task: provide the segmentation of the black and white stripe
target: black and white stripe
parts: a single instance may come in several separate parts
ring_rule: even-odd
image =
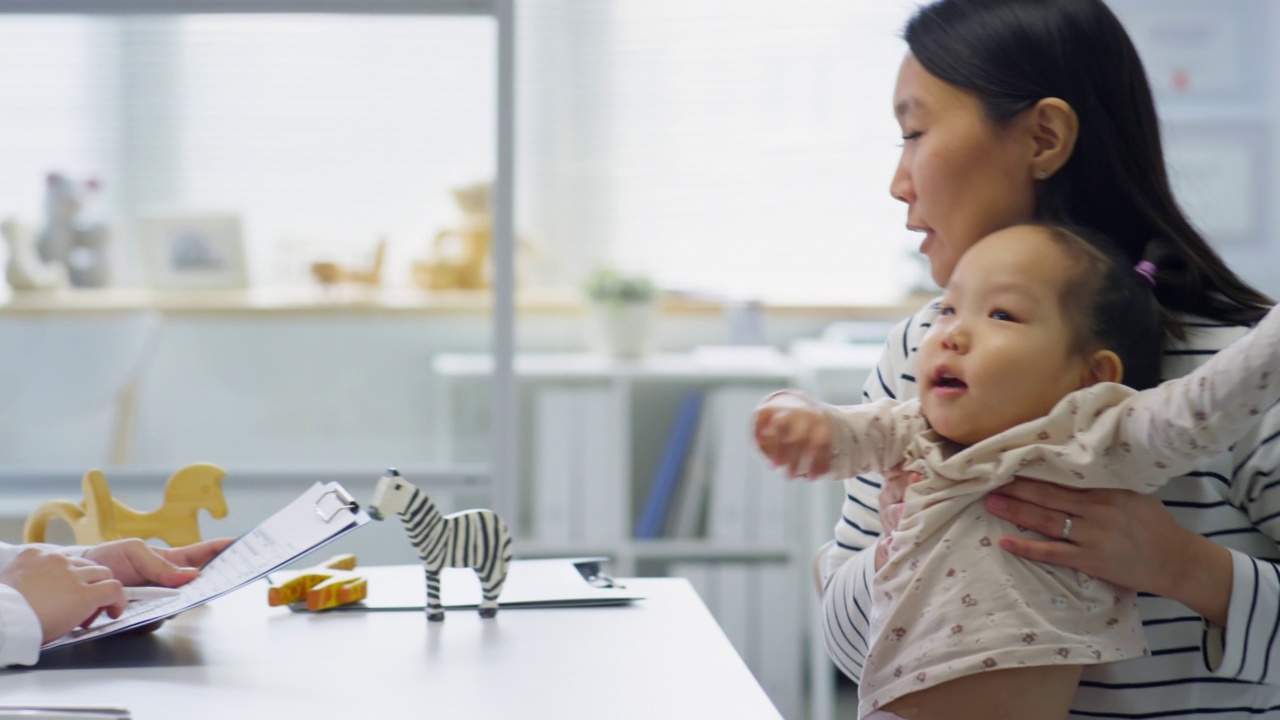
[[[494,617],[498,608],[497,600],[504,584],[512,556],[512,538],[507,525],[496,513],[486,509],[467,510],[445,516],[440,513],[431,499],[419,489],[406,481],[394,470],[389,470],[379,482],[367,510],[372,518],[379,519],[389,512],[398,514],[424,567],[427,595],[426,611],[429,620],[444,620],[444,611],[440,598],[440,573],[444,567],[473,568],[481,582],[483,598],[478,610],[482,617]]]
[[[1254,720],[1280,716],[1280,570],[1275,563],[1280,556],[1280,410],[1273,406],[1232,451],[1165,485],[1158,494],[1180,526],[1209,538],[1233,552],[1234,576],[1227,628],[1213,628],[1178,602],[1147,595],[1139,596],[1140,611],[1152,656],[1119,663],[1085,667],[1070,719],[1149,720]],[[829,654],[843,672],[857,681],[866,652],[873,552],[861,552],[873,545],[881,530],[877,512],[880,478],[874,474],[845,480],[846,497],[826,566],[832,571],[824,596],[823,622]],[[933,302],[893,329],[880,363],[863,389],[868,402],[891,396],[901,399],[917,398],[915,350],[939,309]],[[1162,368],[1165,378],[1183,376],[1248,330],[1200,320],[1189,324],[1189,340],[1166,350]]]

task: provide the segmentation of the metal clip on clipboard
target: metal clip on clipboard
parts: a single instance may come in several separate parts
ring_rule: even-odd
[[[618,582],[610,576],[605,574],[600,570],[601,560],[595,559],[581,561],[574,563],[575,567],[587,583],[595,587],[625,589],[625,585]]]
[[[322,493],[315,501],[314,511],[326,523],[330,522],[335,517],[344,510],[356,511],[360,506],[341,486],[335,485]],[[335,498],[337,503],[329,503],[333,510],[327,513],[324,508],[325,500],[330,497]]]

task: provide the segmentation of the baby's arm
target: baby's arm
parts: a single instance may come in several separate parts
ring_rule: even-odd
[[[1280,399],[1280,311],[1273,309],[1250,333],[1221,351],[1190,374],[1134,395],[1123,402],[1114,417],[1117,423],[1118,457],[1128,456],[1126,464],[1132,463],[1152,478],[1151,487],[1159,486],[1169,477],[1192,469],[1202,459],[1224,452],[1258,422],[1262,414]]]
[[[903,403],[891,400],[852,406],[835,406],[821,403],[799,392],[783,391],[768,396],[754,413],[754,435],[761,452],[777,466],[787,466],[790,477],[817,477],[830,474],[838,478],[849,477],[858,472],[885,470],[901,463],[910,439],[924,429],[925,423],[915,402]]]

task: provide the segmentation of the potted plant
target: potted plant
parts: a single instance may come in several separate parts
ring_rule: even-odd
[[[596,270],[586,281],[585,291],[591,305],[591,336],[593,346],[600,351],[616,357],[639,357],[651,349],[658,291],[651,280],[641,275],[628,275],[611,268]]]

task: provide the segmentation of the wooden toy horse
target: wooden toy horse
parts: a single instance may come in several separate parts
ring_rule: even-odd
[[[199,509],[206,509],[213,518],[224,518],[228,512],[221,482],[226,473],[221,468],[208,464],[193,464],[178,470],[167,482],[162,506],[153,512],[138,512],[112,497],[104,474],[98,470],[88,471],[82,482],[83,501],[79,505],[63,500],[48,501],[36,508],[28,518],[24,528],[24,542],[44,542],[48,521],[59,517],[71,526],[76,544],[89,545],[125,538],[160,539],[173,548],[201,541],[198,519]]]
[[[496,615],[498,608],[497,599],[505,581],[512,556],[512,539],[507,524],[492,511],[484,509],[469,510],[442,516],[428,496],[402,478],[396,470],[390,469],[377,483],[372,501],[365,508],[370,517],[378,521],[391,513],[399,514],[411,541],[424,566],[427,595],[426,613],[429,621],[443,621],[444,609],[440,599],[440,572],[445,567],[469,567],[474,569],[481,582],[483,599],[479,607],[479,616],[488,618]]]

